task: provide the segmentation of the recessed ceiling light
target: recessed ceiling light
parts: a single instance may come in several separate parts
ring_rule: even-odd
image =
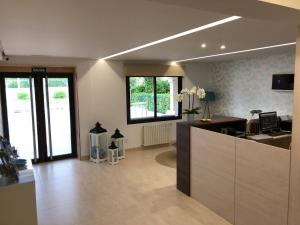
[[[296,45],[296,42],[292,42],[292,43],[281,44],[277,45],[263,47],[251,49],[237,51],[224,53],[212,55],[210,55],[204,56],[191,58],[180,60],[175,61],[178,63],[180,62],[184,62],[196,60],[208,58],[211,58],[221,56],[236,54],[240,53],[256,51],[268,49],[272,48],[288,46],[292,45]]]
[[[142,49],[148,47],[162,43],[168,41],[184,36],[194,33],[204,30],[220,25],[236,20],[240,19],[242,17],[238,16],[232,16],[221,20],[210,23],[196,28],[179,33],[176,34],[171,36],[160,39],[156,41],[151,42],[137,47],[127,50],[114,54],[101,58],[104,60],[108,59],[125,54]]]
[[[226,49],[226,45],[221,45],[220,48],[221,50],[225,50]]]
[[[206,43],[202,43],[201,46],[201,48],[206,48],[207,47]]]

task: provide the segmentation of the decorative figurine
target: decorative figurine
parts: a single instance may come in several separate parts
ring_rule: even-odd
[[[17,181],[19,177],[19,173],[17,168],[15,164],[15,160],[18,158],[18,154],[17,150],[13,147],[12,148],[8,140],[0,136],[0,174],[8,178],[11,178]]]
[[[0,173],[4,176],[8,178],[11,178],[17,181],[18,181],[19,175],[18,171],[16,167],[12,162],[10,157],[7,152],[5,152],[2,148],[0,151]]]

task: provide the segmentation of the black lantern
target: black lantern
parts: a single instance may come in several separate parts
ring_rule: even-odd
[[[114,141],[113,140],[111,144],[108,148],[108,163],[112,165],[117,164],[119,162],[118,151],[118,147],[116,146]]]
[[[103,133],[108,131],[100,126],[102,125],[98,122],[94,125],[96,126],[90,130],[90,133],[97,133],[95,134],[99,133]]]
[[[115,143],[118,148],[118,155],[119,159],[124,159],[125,157],[125,151],[123,142],[124,140],[124,136],[120,133],[119,129],[116,129],[114,134],[111,137],[112,141],[115,142]]]
[[[94,128],[90,130],[90,135],[89,133],[90,139],[89,137],[90,143],[90,161],[92,161],[98,163],[106,160],[107,155],[108,139],[107,134],[107,130],[101,127],[101,123],[97,122]]]

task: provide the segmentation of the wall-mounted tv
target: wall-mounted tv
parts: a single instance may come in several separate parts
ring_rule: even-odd
[[[294,90],[294,74],[274,74],[273,76],[272,85],[272,89],[275,90]]]

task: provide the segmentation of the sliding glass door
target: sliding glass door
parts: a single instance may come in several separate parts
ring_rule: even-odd
[[[46,127],[47,135],[48,157],[70,154],[72,153],[71,130],[71,123],[69,97],[70,92],[68,78],[51,78],[47,77],[43,78],[44,92],[45,105]]]
[[[21,149],[19,153],[20,158],[24,158],[28,160],[38,158],[36,131],[35,103],[34,86],[34,80],[31,78],[19,77],[14,78],[4,78],[6,98],[7,116],[8,124],[8,128],[10,132],[10,140],[17,149]]]
[[[41,162],[64,158],[76,157],[75,123],[74,106],[73,83],[72,74],[5,74],[3,73],[1,77],[1,92],[2,108],[4,131],[4,136],[8,138],[13,146],[18,149],[20,157],[35,162]]]

